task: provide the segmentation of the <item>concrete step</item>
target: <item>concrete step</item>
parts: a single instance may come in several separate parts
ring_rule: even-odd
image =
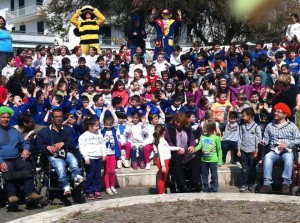
[[[141,186],[152,186],[156,185],[156,174],[158,170],[157,166],[152,165],[150,170],[141,170],[143,169],[134,170],[131,168],[127,168],[117,169],[116,171],[117,179],[118,184],[119,182],[120,187]],[[240,186],[241,168],[242,167],[230,164],[226,164],[219,168],[218,169],[218,176],[219,184],[220,186],[224,185],[229,186],[227,185],[234,186]],[[258,173],[261,172],[261,168],[258,168]]]

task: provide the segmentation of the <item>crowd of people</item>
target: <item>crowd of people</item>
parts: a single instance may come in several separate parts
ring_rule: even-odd
[[[118,193],[115,187],[115,168],[147,169],[154,168],[150,161],[158,154],[156,162],[159,172],[158,193],[165,193],[165,183],[171,164],[179,192],[191,191],[218,192],[218,180],[217,167],[226,163],[226,154],[230,149],[234,153],[234,164],[242,166],[241,192],[248,190],[255,183],[255,169],[260,157],[258,149],[259,142],[270,146],[271,151],[265,156],[264,181],[263,193],[270,192],[272,181],[272,163],[281,157],[287,165],[284,166],[282,192],[288,193],[291,183],[291,168],[294,154],[289,151],[296,144],[300,143],[299,132],[295,124],[295,112],[300,109],[300,59],[298,55],[300,46],[298,37],[291,27],[287,37],[282,40],[274,39],[271,48],[267,49],[262,41],[257,41],[254,50],[245,44],[230,47],[226,51],[217,43],[210,49],[201,47],[200,42],[195,42],[188,52],[182,52],[181,46],[174,46],[169,57],[165,52],[164,48],[160,47],[154,61],[146,61],[143,47],[137,45],[133,55],[124,44],[115,55],[111,49],[106,49],[103,55],[94,46],[90,46],[86,56],[79,45],[71,51],[65,46],[58,47],[38,45],[35,50],[18,48],[15,56],[6,56],[6,66],[2,67],[0,81],[0,165],[2,173],[24,168],[16,163],[14,168],[8,165],[12,161],[24,162],[29,158],[28,150],[37,148],[48,151],[49,160],[56,171],[65,196],[71,195],[71,188],[64,167],[69,162],[72,178],[77,184],[86,183],[87,198],[92,200],[101,198],[100,176],[103,163],[106,194],[113,195]],[[80,151],[85,165],[86,177],[81,176],[77,160],[72,151]],[[29,181],[26,193],[28,200],[41,199],[33,190],[32,181]],[[17,202],[15,189],[9,183],[9,202]],[[24,149],[20,158],[17,149],[17,143],[7,145],[16,137]],[[188,167],[191,177],[191,185],[187,185],[185,167]],[[298,16],[294,14],[291,18],[293,24],[298,24]],[[207,177],[211,171],[211,184]]]

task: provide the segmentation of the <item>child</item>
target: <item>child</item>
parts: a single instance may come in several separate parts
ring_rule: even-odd
[[[250,191],[255,181],[256,169],[255,157],[256,159],[258,152],[258,144],[262,139],[260,126],[254,122],[254,110],[251,108],[247,108],[242,111],[242,115],[243,123],[240,127],[240,134],[238,146],[238,151],[237,155],[241,158],[242,170],[241,183],[240,192],[244,192],[248,189]]]
[[[98,51],[97,53],[97,48],[93,46],[91,46],[89,47],[89,51],[88,53],[90,54],[86,55],[85,59],[86,57],[86,66],[90,68],[96,63],[97,57]]]
[[[202,163],[202,170],[203,188],[203,192],[217,192],[218,190],[218,178],[217,167],[222,165],[222,151],[221,147],[220,138],[214,134],[216,128],[216,124],[214,122],[207,120],[209,121],[205,121],[203,130],[203,134],[200,138],[199,143],[194,150],[197,151],[201,150],[202,154],[203,154],[201,159]],[[209,170],[211,174],[211,188],[209,188],[208,180]]]
[[[164,55],[160,53],[160,54],[157,55],[157,60],[153,62],[153,64],[155,67],[156,71],[156,75],[160,77],[158,78],[161,78],[161,72],[167,70],[168,70],[171,65],[165,60],[164,59]]]
[[[129,80],[128,71],[127,69],[123,67],[123,69],[122,67],[119,71],[119,73],[118,77],[113,80],[114,83],[119,80],[121,80],[125,85],[127,88]]]
[[[171,151],[177,151],[179,150],[184,151],[184,149],[182,148],[177,147],[173,146],[169,146],[168,142],[166,141],[164,137],[165,129],[163,125],[159,124],[155,126],[153,136],[154,140],[154,144],[157,148],[158,150],[158,154],[159,158],[156,160],[156,164],[159,170],[158,191],[159,194],[164,194],[165,192],[165,182],[166,182],[169,170],[169,164],[171,157]]]
[[[227,81],[225,80],[227,79],[222,78],[218,81],[217,88],[217,93],[216,91],[217,95],[219,93],[225,93],[227,96],[227,100],[230,101],[231,92],[230,92]]]
[[[239,93],[243,93],[246,94],[247,99],[249,99],[249,95],[250,97],[248,86],[244,85],[244,81],[243,78],[238,75],[233,75],[232,80],[232,86],[230,88],[231,93],[230,96],[231,96],[230,100],[233,106],[236,104],[236,98]]]
[[[35,67],[32,66],[32,60],[34,60],[30,57],[25,57],[25,60],[23,70],[24,74],[29,81],[34,77],[35,69],[36,71]]]
[[[7,65],[3,68],[1,73],[3,77],[4,75],[8,80],[12,75],[13,77],[14,72],[16,68],[16,63],[14,58],[12,57],[7,57],[6,59]]]
[[[215,133],[217,136],[221,137],[221,132],[219,127],[219,123],[218,122],[215,122],[215,118],[214,117],[214,112],[210,110],[206,111],[202,119],[204,120],[201,123],[202,133],[203,131],[205,122],[207,121],[211,121],[216,123],[214,124],[216,124]]]
[[[131,80],[129,91],[129,95],[130,97],[134,95],[136,95],[141,96],[143,92],[143,88],[141,88],[138,82],[139,81],[134,80],[132,82]]]
[[[137,154],[138,152],[140,160],[140,161],[139,165],[141,169],[145,169],[144,154],[144,138],[142,134],[142,131],[143,125],[141,121],[141,117],[140,112],[136,111],[132,113],[131,118],[128,119],[132,121],[127,124],[126,125],[125,132],[125,136],[127,136],[128,140],[131,144],[131,164],[133,169],[136,170],[138,169]]]
[[[260,98],[265,99],[266,97],[267,92],[266,89],[267,89],[265,85],[262,84],[261,76],[259,75],[255,75],[254,80],[254,82],[248,87],[250,95],[251,93],[251,92],[255,90],[255,91],[259,92],[260,96]]]
[[[152,85],[150,86],[152,87],[151,90],[152,94],[156,89],[155,88],[155,83],[157,79],[158,81],[159,77],[160,76],[156,75],[156,68],[152,65],[153,66],[149,66],[148,69],[148,75],[146,77],[146,82]]]
[[[127,107],[128,105],[129,96],[127,90],[125,89],[125,85],[121,80],[117,80],[119,81],[116,81],[112,90],[112,97],[118,97],[118,96],[122,98],[122,105],[123,107]]]
[[[150,158],[154,148],[153,147],[153,137],[154,129],[157,124],[164,124],[165,122],[165,115],[160,106],[161,105],[158,105],[156,106],[159,111],[159,115],[155,114],[150,114],[150,106],[148,105],[146,109],[146,113],[145,118],[146,122],[142,131],[142,135],[143,133],[146,137],[146,139],[144,141],[144,146],[145,144],[144,151],[144,156],[146,165],[145,169],[150,170]]]
[[[89,105],[91,106],[95,104],[94,103],[93,99],[96,94],[97,94],[94,89],[94,87],[92,83],[88,83],[84,85],[85,90],[86,91],[82,93],[81,96],[85,96],[88,97],[89,101]]]
[[[145,84],[145,79],[143,75],[143,71],[140,69],[138,68],[134,70],[134,80],[138,82],[141,88],[143,88],[144,82]]]
[[[152,93],[152,87],[150,83],[144,83],[143,88],[144,86],[145,92],[146,93],[142,94],[142,97],[143,101],[147,102],[151,101]]]
[[[106,188],[106,192],[108,195],[112,195],[117,194],[117,191],[114,186],[115,184],[115,178],[116,178],[115,174],[116,160],[118,160],[121,156],[120,148],[119,148],[116,131],[116,128],[118,124],[118,119],[112,107],[105,107],[102,113],[100,118],[101,132],[105,140],[106,152],[107,154],[105,162],[104,171],[104,181]],[[107,110],[110,111],[111,115],[105,115]]]
[[[130,105],[127,109],[127,111],[126,116],[128,117],[132,115],[132,113],[137,111],[140,114],[144,115],[145,112],[144,111],[140,106],[141,104],[141,98],[137,95],[135,95],[130,97],[130,102],[129,100]]]
[[[201,120],[196,121],[196,119],[195,114],[191,111],[187,111],[186,114],[189,119],[190,125],[191,128],[194,136],[195,142],[197,144],[198,144],[200,136],[201,136],[201,128],[200,123],[199,121]]]
[[[222,130],[224,130],[225,126],[224,127],[225,119],[225,115],[228,110],[232,109],[232,106],[230,102],[228,102],[227,97],[228,96],[224,93],[219,93],[216,95],[217,101],[212,105],[211,109],[214,113],[214,116],[217,122],[219,122],[220,128]]]
[[[101,94],[98,94],[94,96],[93,99],[94,105],[92,105],[91,109],[96,113],[97,117],[101,118],[100,117],[103,111],[103,108],[107,106],[108,105],[104,104],[104,102],[103,98]]]
[[[164,89],[166,94],[166,96],[169,100],[175,92],[174,88],[174,84],[171,82],[166,82],[165,85]]]
[[[80,57],[78,60],[78,67],[75,68],[73,74],[73,76],[76,80],[78,84],[83,80],[83,76],[86,74],[90,74],[90,69],[87,65],[86,67],[86,59],[84,57]]]
[[[235,106],[234,105],[234,110],[238,112],[240,115],[242,111],[242,110],[248,107],[249,107],[249,105],[245,103],[247,99],[245,94],[241,93],[237,95],[237,102]]]
[[[172,97],[172,105],[168,107],[167,108],[165,113],[168,114],[176,115],[179,112],[186,112],[187,110],[187,108],[186,107],[182,105],[182,97],[178,94],[174,94]]]
[[[228,150],[231,150],[233,153],[234,164],[240,166],[239,158],[237,156],[238,145],[239,135],[239,125],[237,121],[238,116],[237,112],[233,111],[229,112],[229,122],[226,124],[224,133],[222,139],[221,144],[223,157],[222,160],[224,165],[226,162],[226,157]]]
[[[117,167],[118,169],[122,168],[122,162],[125,168],[129,168],[130,166],[130,157],[131,143],[127,141],[127,140],[124,133],[126,121],[126,116],[125,112],[117,111],[116,113],[118,120],[117,132],[116,132],[118,140],[118,143],[120,150],[125,150],[125,157],[120,158],[117,162]]]
[[[85,187],[85,192],[87,196],[88,200],[101,199],[100,185],[100,181],[102,165],[102,161],[105,161],[106,157],[106,152],[105,143],[102,135],[99,131],[99,121],[94,118],[87,118],[84,122],[84,128],[85,132],[80,136],[78,141],[79,143],[79,149],[84,159],[85,164],[86,168],[86,177],[87,181]]]
[[[144,76],[147,75],[147,72],[145,68],[141,62],[142,58],[140,56],[136,55],[134,55],[133,58],[133,63],[130,64],[129,69],[128,75],[129,75],[130,80],[133,80],[134,76],[134,73],[136,69],[141,69],[143,72]]]
[[[215,96],[214,96],[216,91],[216,87],[208,80],[204,80],[202,84],[202,97],[203,97],[207,98],[211,106],[214,102],[215,104]]]

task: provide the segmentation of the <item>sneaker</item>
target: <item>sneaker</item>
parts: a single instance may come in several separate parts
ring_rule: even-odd
[[[25,198],[26,202],[36,201],[41,199],[44,197],[34,192]]]
[[[66,186],[65,188],[64,186],[64,196],[68,197],[69,196],[71,195],[71,187],[70,186]]]
[[[8,201],[10,204],[18,202],[19,200],[17,196],[10,196],[9,198],[8,196]]]
[[[290,189],[289,185],[285,184],[282,184],[282,189],[281,190],[282,194],[283,194],[287,195],[290,194]]]
[[[116,191],[115,187],[112,187],[110,188],[111,190],[114,194],[118,194],[117,189]]]
[[[240,192],[246,192],[244,191],[248,190],[248,186],[244,185],[242,185],[239,189]]]
[[[260,193],[264,193],[267,194],[271,192],[272,190],[271,186],[269,185],[265,185],[261,188]]]
[[[87,199],[90,200],[95,200],[95,197],[93,193],[90,193],[86,195]]]
[[[239,161],[235,161],[237,162],[234,162],[234,165],[238,166],[242,166],[240,162]]]
[[[94,195],[95,198],[98,199],[102,199],[101,192],[95,192]]]
[[[120,169],[122,168],[122,162],[123,161],[119,160],[117,162],[117,168]]]
[[[143,161],[141,161],[139,166],[140,166],[141,169],[145,169],[145,162]]]
[[[111,189],[112,188],[107,188],[106,191],[107,194],[111,196],[114,195],[114,194]]]
[[[123,161],[123,164],[125,168],[129,168],[130,166],[130,161],[126,159]]]
[[[138,168],[138,166],[137,162],[133,162],[132,164],[132,168],[135,170],[139,169]]]
[[[77,175],[77,176],[74,180],[74,185],[75,187],[79,186],[83,183],[87,182],[86,178],[79,175]]]
[[[151,167],[150,163],[147,163],[145,168],[146,170],[150,170],[150,165]]]

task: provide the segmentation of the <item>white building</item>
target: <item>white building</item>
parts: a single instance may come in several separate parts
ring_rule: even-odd
[[[11,31],[13,39],[13,48],[35,48],[37,44],[48,45],[53,45],[55,41],[55,36],[49,33],[48,32],[47,27],[43,20],[43,17],[40,12],[41,8],[42,8],[43,0],[0,0],[0,15],[6,19],[7,25],[7,29]]]

